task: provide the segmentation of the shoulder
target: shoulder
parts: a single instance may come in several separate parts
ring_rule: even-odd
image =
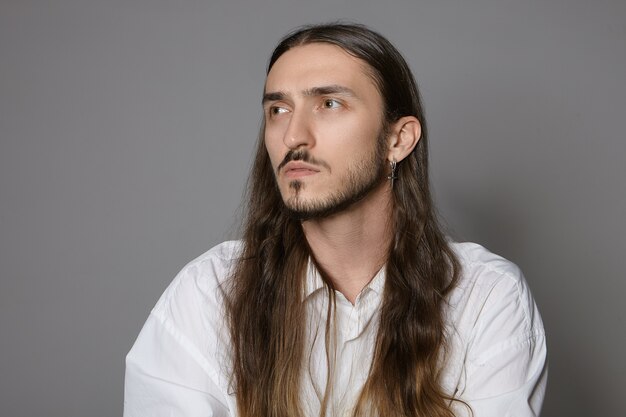
[[[167,288],[151,312],[126,360],[126,411],[139,410],[141,415],[156,415],[148,410],[176,409],[187,415],[200,413],[226,415],[228,408],[235,408],[228,393],[229,374],[224,370],[230,362],[229,336],[223,311],[223,301],[221,293],[221,283],[228,278],[240,252],[240,242],[225,242],[211,249],[187,264],[176,276]]]
[[[242,246],[242,241],[227,241],[213,247],[184,266],[179,275],[199,274],[206,276],[212,276],[219,280],[223,279],[223,275],[230,273],[230,270],[239,257]]]
[[[214,310],[222,305],[220,294],[222,283],[229,277],[240,253],[241,247],[241,241],[226,241],[212,248],[185,265],[175,277],[162,295],[151,313],[163,318],[174,319],[183,314],[187,315],[194,310]]]
[[[516,264],[498,255],[491,252],[479,244],[468,242],[459,243],[455,242],[450,244],[460,264],[459,280],[453,292],[460,296],[469,296],[488,297],[494,291],[498,292],[501,296],[505,295],[501,291],[507,291],[511,297],[521,297],[530,295],[527,283],[521,270]]]
[[[152,310],[150,315],[157,323],[177,340],[182,341],[188,350],[204,353],[200,356],[211,357],[214,361],[222,347],[228,345],[228,336],[225,330],[223,283],[230,275],[240,253],[241,244],[237,241],[228,241],[216,246],[187,264],[176,276],[162,295]],[[212,352],[208,356],[206,352]]]
[[[489,281],[505,279],[516,283],[522,281],[522,273],[518,266],[512,262],[502,257],[491,252],[482,246],[478,244],[470,242],[451,242],[451,247],[457,256],[462,268],[461,273],[461,283],[466,283],[478,280],[485,282]]]
[[[508,415],[507,410],[515,410],[522,415],[533,415],[530,410],[538,410],[543,398],[547,373],[546,360],[546,341],[542,321],[528,285],[520,269],[513,263],[491,252],[479,245],[471,243],[451,243],[461,266],[459,281],[449,295],[446,316],[450,346],[450,357],[447,383],[456,389],[459,396],[471,406],[476,415],[493,414],[493,410],[503,410],[497,415]]]
[[[543,333],[543,325],[528,285],[520,268],[512,262],[487,250],[478,244],[467,243],[452,243],[451,246],[457,256],[461,267],[458,283],[449,296],[449,317],[457,329],[468,339],[475,335],[488,333],[494,343],[497,339],[526,338],[538,333]]]

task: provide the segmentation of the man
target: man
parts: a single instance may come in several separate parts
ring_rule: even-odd
[[[514,265],[477,245],[452,243],[440,231],[432,206],[428,185],[426,127],[416,85],[404,59],[386,39],[361,25],[310,26],[290,34],[277,46],[270,60],[263,98],[264,120],[249,187],[243,240],[220,244],[184,268],[157,304],[127,358],[125,416],[432,416],[538,416],[546,386],[545,337],[540,317],[521,273]]]

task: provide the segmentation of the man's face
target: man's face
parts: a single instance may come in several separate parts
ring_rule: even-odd
[[[383,177],[386,143],[384,139],[383,102],[365,63],[332,44],[314,43],[292,48],[281,56],[275,63],[267,77],[264,96],[265,142],[283,200],[289,209],[304,219],[329,215],[344,209],[359,200],[380,184]]]

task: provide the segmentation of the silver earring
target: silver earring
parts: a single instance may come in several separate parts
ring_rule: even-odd
[[[394,181],[398,178],[396,170],[397,170],[397,162],[395,158],[394,157],[392,161],[390,161],[391,173],[387,178],[388,179],[391,181],[391,186],[393,189],[394,183]]]

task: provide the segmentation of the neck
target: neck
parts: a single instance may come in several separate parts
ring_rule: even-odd
[[[387,183],[383,183],[362,200],[340,213],[321,219],[313,219],[302,222],[303,230],[316,262],[336,289],[354,304],[358,295],[386,262],[388,250],[393,237],[393,228],[391,224],[392,209],[390,188]]]

